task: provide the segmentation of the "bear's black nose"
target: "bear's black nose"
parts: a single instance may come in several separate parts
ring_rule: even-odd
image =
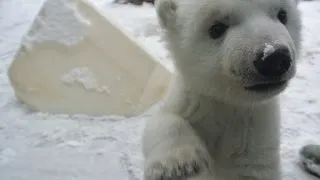
[[[263,53],[259,54],[257,59],[253,62],[256,69],[259,74],[266,77],[277,77],[281,76],[286,73],[289,69],[292,61],[290,54],[289,49],[285,47],[275,49],[272,53],[267,54],[266,52],[261,52]]]

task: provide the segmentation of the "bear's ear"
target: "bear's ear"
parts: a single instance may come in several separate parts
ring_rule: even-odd
[[[174,27],[176,22],[177,14],[176,15],[177,6],[176,2],[173,2],[176,0],[156,0],[155,2],[155,6],[158,18],[160,22],[160,25],[164,28],[169,29]]]

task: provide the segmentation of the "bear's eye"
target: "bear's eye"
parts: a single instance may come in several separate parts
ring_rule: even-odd
[[[211,38],[216,39],[220,37],[225,33],[229,26],[223,23],[219,22],[210,27],[209,32],[209,33],[211,37]]]
[[[278,13],[277,17],[282,24],[286,24],[287,22],[287,12],[285,10],[281,9]]]

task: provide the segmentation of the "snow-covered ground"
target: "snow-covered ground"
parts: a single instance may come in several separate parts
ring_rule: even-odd
[[[140,138],[145,120],[144,116],[128,119],[111,116],[99,117],[55,115],[33,112],[17,102],[14,96],[7,77],[7,69],[18,47],[22,37],[28,29],[33,19],[41,6],[43,0],[0,0],[0,180],[140,180],[142,173],[142,159],[140,147]],[[282,147],[281,152],[284,180],[309,180],[317,179],[303,172],[297,165],[299,148],[305,144],[312,142],[320,144],[320,37],[320,1],[302,2],[300,7],[303,17],[303,49],[297,75],[290,87],[281,97],[283,114],[282,129]],[[138,40],[143,42],[151,53],[167,66],[171,67],[170,58],[159,35],[160,31],[156,20],[154,10],[151,5],[146,4],[141,7],[136,7],[129,5],[120,5],[110,4],[110,0],[92,0],[102,7],[124,27],[130,31]]]

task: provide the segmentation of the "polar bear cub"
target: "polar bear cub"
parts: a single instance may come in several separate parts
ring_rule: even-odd
[[[164,35],[175,64],[176,72],[168,93],[160,110],[151,116],[146,125],[143,138],[143,152],[145,160],[144,180],[277,180],[281,180],[281,174],[279,164],[279,125],[280,115],[277,97],[286,88],[296,71],[296,64],[300,46],[300,32],[301,28],[299,11],[295,0],[157,0],[155,5],[159,21],[164,31]]]

